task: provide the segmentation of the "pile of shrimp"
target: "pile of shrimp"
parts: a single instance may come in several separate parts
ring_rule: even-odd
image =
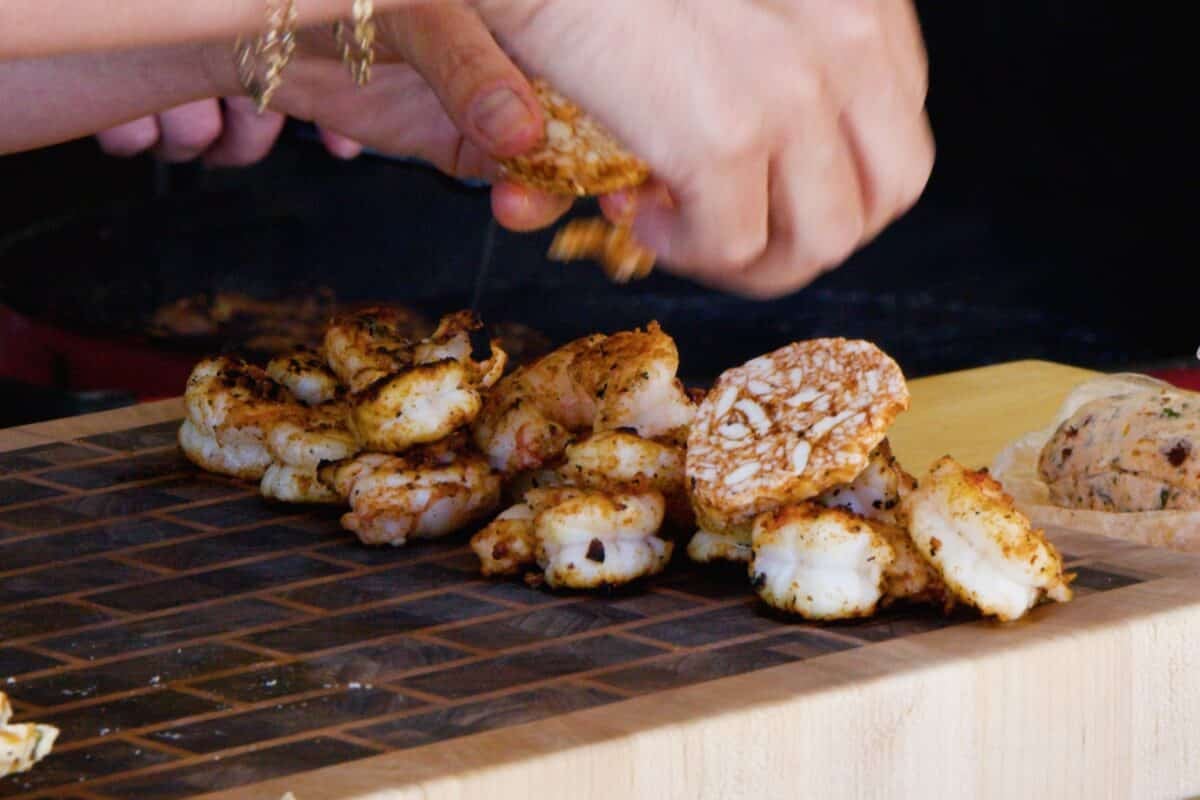
[[[902,375],[893,361],[871,343],[832,339],[798,342],[723,373],[709,395],[681,384],[676,343],[655,322],[642,329],[585,336],[506,374],[507,355],[495,340],[486,358],[476,359],[470,335],[482,325],[470,311],[448,314],[427,339],[410,338],[404,313],[378,306],[332,320],[320,350],[301,350],[273,359],[265,369],[222,356],[198,363],[188,383],[180,444],[189,458],[206,470],[259,482],[261,494],[272,501],[346,506],[340,522],[366,545],[396,545],[473,529],[470,545],[485,576],[515,576],[556,590],[616,587],[663,572],[676,554],[697,563],[732,562],[745,565],[751,587],[770,607],[816,621],[865,616],[894,603],[965,604],[1003,620],[1018,619],[1043,600],[1069,601],[1072,593],[1057,550],[1015,508],[996,482],[945,457],[918,483],[893,456],[885,432],[910,399]]]
[[[349,505],[341,523],[368,544],[404,545],[409,538],[439,537],[479,521],[498,509],[501,479],[465,433],[482,408],[483,396],[503,375],[508,357],[496,341],[490,342],[490,356],[475,361],[470,335],[482,325],[470,311],[448,314],[427,339],[410,339],[408,313],[396,308],[373,307],[336,318],[328,326],[320,351],[300,350],[274,358],[264,369],[230,358],[205,359],[193,370],[184,399],[188,414],[178,437],[185,454],[202,468],[238,478],[258,480],[262,496],[279,502]]]
[[[658,327],[585,337],[505,376],[506,355],[495,341],[486,360],[475,360],[470,334],[482,325],[469,311],[446,315],[427,339],[408,339],[404,313],[380,306],[336,318],[329,324],[321,350],[300,350],[277,357],[263,368],[228,358],[207,359],[195,367],[186,392],[188,415],[179,433],[185,454],[204,469],[258,482],[262,496],[275,501],[349,506],[340,521],[366,544],[400,546],[413,539],[442,537],[486,521],[508,500],[509,508],[476,536],[475,550],[527,552],[528,558],[507,558],[505,572],[540,569],[537,579],[555,587],[616,586],[663,570],[675,546],[664,530],[683,533],[695,524],[686,490],[684,444],[697,399],[676,379],[679,357],[673,340]],[[514,520],[523,517],[529,523],[516,532]]]
[[[699,529],[687,545],[687,555],[696,562],[727,561],[746,564],[752,588],[766,604],[782,612],[820,621],[869,616],[893,603],[926,603],[949,609],[962,603],[1003,621],[1019,619],[1043,600],[1068,601],[1072,595],[1060,555],[988,475],[970,470],[946,456],[919,483],[902,468],[885,436],[894,418],[908,407],[910,394],[897,364],[869,342],[820,339],[792,344],[723,373],[700,406],[689,435],[685,474]]]

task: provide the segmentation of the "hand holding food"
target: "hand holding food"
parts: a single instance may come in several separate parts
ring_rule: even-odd
[[[706,0],[684,4],[661,0],[619,0],[599,5],[581,0],[478,0],[476,7],[502,44],[606,127],[626,148],[647,163],[654,177],[637,196],[635,236],[675,271],[711,285],[757,297],[777,296],[796,289],[837,264],[916,201],[930,173],[934,150],[924,110],[927,68],[919,28],[911,2],[763,4],[749,0]],[[614,222],[625,219],[631,197],[611,197],[605,204]]]

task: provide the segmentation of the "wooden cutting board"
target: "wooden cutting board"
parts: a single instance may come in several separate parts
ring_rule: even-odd
[[[0,797],[43,798],[278,798],[290,789],[298,800],[343,798],[876,797],[1175,797],[1200,791],[1200,635],[1200,559],[1061,530],[1052,533],[1077,575],[1078,600],[1042,608],[1010,625],[906,609],[854,624],[796,625],[764,614],[746,589],[744,575],[679,568],[649,586],[604,597],[556,595],[479,579],[461,538],[401,549],[365,549],[339,530],[334,514],[266,505],[248,487],[193,471],[172,444],[181,406],[173,401],[0,432],[0,678],[21,719],[54,723],[64,730],[54,754],[30,773],[0,780]],[[1024,362],[913,381],[914,408],[896,426],[893,440],[900,459],[915,472],[946,451],[981,466],[1011,437],[1044,424],[1068,390],[1090,373],[1046,363]]]

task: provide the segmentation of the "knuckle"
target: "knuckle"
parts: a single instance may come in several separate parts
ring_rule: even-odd
[[[151,117],[126,124],[97,134],[97,139],[102,150],[107,154],[122,157],[129,157],[137,155],[151,148],[157,143],[159,136],[158,126]]]
[[[875,0],[842,0],[833,6],[833,27],[836,44],[840,47],[857,51],[882,46],[886,39],[883,19]]]
[[[793,293],[803,288],[811,282],[815,275],[805,275],[795,274],[781,280],[775,280],[759,284],[755,284],[741,288],[738,293],[747,299],[757,301],[768,301],[777,299]]]
[[[896,177],[891,197],[892,201],[890,208],[884,209],[890,217],[898,216],[911,208],[922,195],[931,177],[935,159],[935,152],[931,138],[925,141],[916,153],[912,154],[903,172]]]
[[[158,140],[158,133],[156,127],[152,125],[138,126],[131,130],[122,132],[109,140],[107,149],[118,154],[131,156],[139,154],[154,147]]]
[[[497,74],[495,53],[474,44],[458,43],[445,50],[440,57],[441,62],[433,71],[444,86],[453,87],[457,84],[463,88],[449,93],[460,103],[467,104],[472,102],[490,88],[496,82]]]
[[[826,227],[821,237],[810,242],[807,253],[797,260],[801,267],[800,272],[807,275],[811,278],[840,266],[844,262],[855,252],[865,233],[866,225],[864,217],[860,214],[852,214],[844,217]]]
[[[828,93],[828,84],[821,68],[806,57],[789,55],[784,62],[789,64],[789,68],[781,70],[768,91],[761,96],[759,106],[767,118],[775,134],[794,126],[798,115],[816,113],[826,101]]]
[[[931,135],[924,140],[920,153],[914,162],[912,171],[904,189],[908,203],[914,203],[924,191],[931,177],[936,158],[936,149]]]
[[[708,260],[714,262],[714,266],[736,273],[746,272],[759,259],[766,247],[766,233],[747,231],[740,233],[719,237],[707,248]]]
[[[705,150],[705,156],[723,164],[732,164],[746,161],[754,157],[761,148],[763,137],[762,127],[759,121],[750,115],[738,113],[726,114],[717,118],[717,123],[703,131],[702,144]]]
[[[222,124],[219,116],[206,116],[195,121],[191,124],[171,131],[169,137],[173,146],[179,149],[190,152],[201,152],[209,147],[220,137],[222,130]]]
[[[699,89],[690,117],[692,126],[683,144],[691,161],[715,162],[728,164],[746,160],[762,149],[767,138],[762,111],[763,105],[747,95],[745,91],[719,83]]]

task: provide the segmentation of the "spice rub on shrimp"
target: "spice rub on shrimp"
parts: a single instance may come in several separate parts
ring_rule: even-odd
[[[609,336],[597,334],[577,340],[502,379],[490,393],[474,425],[475,441],[496,468],[508,474],[539,468],[559,457],[574,435],[589,431],[595,432],[628,428],[643,438],[681,437],[695,413],[695,406],[676,376],[679,360],[675,342],[654,322],[644,330],[625,331]]]
[[[935,463],[916,491],[905,500],[910,533],[915,544],[957,598],[1005,621],[1018,619],[1044,598],[1064,603],[1072,598],[1069,575],[1064,574],[1060,554],[1016,507],[1001,485],[985,472],[970,471],[947,455]]]
[[[185,392],[186,416],[178,435],[180,446],[189,460],[208,471],[244,479],[259,480],[273,461],[266,444],[267,434],[276,423],[294,417],[302,408],[280,385],[271,380],[262,369],[236,359],[218,357],[205,359],[198,363],[190,375]]]
[[[689,540],[686,552],[690,559],[698,563],[730,562],[739,563],[749,563],[753,558],[752,531],[749,525],[742,525],[716,532],[700,528]]]
[[[878,608],[899,601],[936,603],[948,608],[954,604],[933,568],[918,551],[906,531],[896,526],[864,518],[840,508],[827,508],[816,503],[803,503],[758,516],[753,527],[753,558],[749,567],[752,584],[768,605],[812,619],[835,619],[870,615]]]
[[[869,522],[842,509],[829,509],[809,502],[760,515],[755,521],[753,531],[753,557],[749,568],[752,584],[762,599],[775,608],[815,620],[831,620],[872,615],[885,594],[887,571],[895,559],[894,550]]]
[[[495,340],[491,344],[491,358],[481,362],[472,360],[469,332],[482,326],[471,312],[460,312],[444,317],[432,337],[412,345],[409,352],[411,364],[379,379],[352,394],[350,398],[350,427],[364,449],[386,452],[402,452],[413,446],[437,441],[473,421],[482,406],[481,391],[490,388],[503,373],[508,358]]]
[[[322,465],[319,470],[320,479],[350,503],[351,510],[341,518],[344,528],[355,532],[365,544],[403,545],[411,538],[434,538],[450,534],[495,511],[500,501],[500,478],[481,455],[465,450],[459,451],[435,445],[427,450],[397,456],[375,453],[365,453],[349,460]]]
[[[638,492],[651,489],[665,496],[667,520],[675,527],[688,528],[695,525],[686,490],[685,467],[685,450],[681,447],[670,443],[643,438],[625,429],[591,434],[565,447],[563,462],[556,471],[566,485],[612,492]]]
[[[902,468],[892,452],[888,440],[884,439],[871,453],[866,468],[850,482],[826,490],[814,498],[814,502],[827,507],[846,509],[859,516],[892,525],[904,526],[902,500],[916,489],[916,480]]]
[[[315,406],[332,401],[340,395],[341,389],[337,377],[328,366],[324,358],[316,351],[306,348],[300,348],[292,352],[275,357],[268,363],[266,371],[271,378],[288,389],[293,396],[306,405]]]
[[[620,585],[663,571],[670,559],[674,544],[657,536],[662,525],[665,503],[659,492],[615,493],[571,488],[531,489],[524,502],[509,509],[472,538],[471,546],[479,558],[484,575],[515,574],[536,563],[550,588],[586,589]]]
[[[32,723],[10,723],[12,708],[7,695],[0,690],[0,778],[10,775],[27,771],[49,754],[60,732],[58,728],[51,725]]]
[[[337,461],[353,457],[358,451],[358,444],[346,424],[347,408],[344,403],[337,401],[302,409],[296,414],[273,425],[267,436],[267,446],[273,461],[260,482],[260,493],[265,497],[283,502],[298,503],[339,503],[342,499],[336,491],[319,480],[316,472],[322,462]]]
[[[412,312],[397,307],[371,307],[335,318],[326,330],[323,348],[329,367],[351,391],[358,391],[383,378],[413,363],[412,349],[415,338]]]

